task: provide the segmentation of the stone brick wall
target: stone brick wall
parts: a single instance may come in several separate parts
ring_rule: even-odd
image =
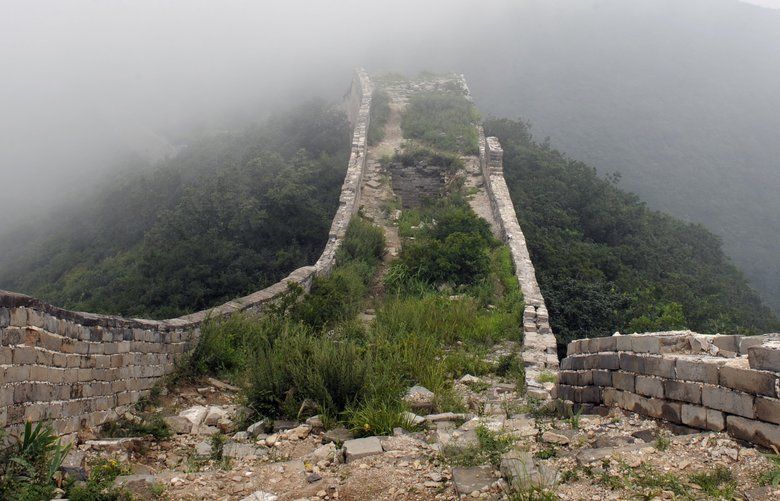
[[[780,334],[746,337],[734,335],[722,336],[701,335],[688,331],[640,334],[577,340],[569,344],[567,357],[562,360],[559,375],[558,396],[587,411],[600,406],[615,407],[694,428],[727,432],[737,438],[766,447],[780,447]]]
[[[540,399],[549,399],[555,391],[555,384],[539,382],[539,376],[545,372],[556,373],[559,365],[557,354],[556,341],[550,326],[548,312],[535,275],[535,270],[528,251],[525,238],[517,220],[516,214],[503,173],[503,151],[497,137],[485,137],[483,129],[479,127],[480,162],[487,192],[494,218],[498,222],[502,239],[510,249],[516,275],[523,293],[525,304],[523,323],[524,340],[522,356],[526,367],[526,383],[528,395]]]
[[[146,320],[68,311],[28,296],[0,290],[0,424],[12,437],[21,430],[25,421],[49,420],[60,435],[72,434],[85,426],[95,426],[117,417],[146,394],[160,377],[172,371],[177,360],[197,343],[200,325],[207,317],[218,317],[239,311],[260,312],[286,292],[291,282],[308,291],[315,276],[329,274],[335,264],[335,253],[345,234],[348,223],[359,207],[360,189],[366,158],[366,135],[372,91],[370,79],[365,71],[357,69],[350,91],[345,99],[348,115],[354,128],[349,164],[325,249],[315,265],[297,269],[284,279],[264,289],[213,308],[177,318],[160,321]]]

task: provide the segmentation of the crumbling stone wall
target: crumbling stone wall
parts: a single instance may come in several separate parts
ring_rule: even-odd
[[[596,410],[600,407],[615,407],[694,428],[727,432],[737,438],[766,447],[780,447],[780,334],[746,337],[735,335],[705,336],[688,331],[640,334],[576,340],[568,345],[568,356],[562,360],[559,375],[558,396],[585,410]]]
[[[366,136],[372,91],[370,79],[365,71],[357,70],[346,99],[347,113],[354,127],[349,164],[325,249],[316,264],[297,269],[281,281],[257,292],[213,308],[177,318],[160,321],[135,319],[68,311],[28,296],[0,290],[0,424],[12,437],[21,430],[25,421],[50,420],[55,430],[62,435],[74,433],[84,426],[95,426],[115,418],[148,393],[157,380],[174,369],[176,361],[193,347],[200,335],[200,324],[208,317],[219,317],[239,311],[261,312],[295,284],[308,291],[315,276],[329,274],[335,265],[336,251],[343,240],[349,221],[359,207],[360,189],[366,162]]]
[[[483,129],[479,127],[479,139],[480,161],[486,189],[494,218],[499,224],[501,237],[510,250],[517,278],[524,296],[525,306],[523,321],[524,342],[522,355],[526,368],[526,384],[528,395],[540,399],[549,399],[556,388],[554,383],[539,381],[539,376],[545,372],[556,373],[559,366],[555,339],[549,323],[549,315],[535,275],[535,270],[528,251],[525,238],[517,220],[516,214],[503,173],[503,151],[497,137],[485,137]]]

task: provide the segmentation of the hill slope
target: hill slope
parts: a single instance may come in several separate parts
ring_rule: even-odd
[[[321,103],[309,103],[285,115],[273,117],[266,124],[234,133],[223,133],[200,140],[169,161],[153,169],[112,182],[97,193],[96,197],[69,209],[42,227],[29,228],[1,239],[0,287],[30,294],[67,308],[135,316],[168,317],[202,309],[274,283],[292,270],[315,261],[324,246],[332,216],[335,211],[349,152],[349,126],[344,115]]]
[[[720,240],[703,226],[683,222],[665,214],[649,210],[639,198],[618,188],[614,180],[600,178],[594,169],[581,162],[571,160],[545,143],[534,142],[527,124],[508,120],[493,120],[486,123],[486,132],[499,137],[504,148],[504,171],[520,223],[524,230],[540,284],[550,312],[551,323],[560,343],[579,337],[607,335],[617,329],[623,332],[666,330],[686,327],[703,333],[765,332],[779,327],[778,320],[723,253]]]

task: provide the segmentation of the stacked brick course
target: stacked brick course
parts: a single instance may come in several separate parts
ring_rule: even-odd
[[[615,407],[695,428],[727,432],[737,438],[766,447],[780,447],[780,341],[776,335],[748,337],[736,336],[706,336],[686,331],[619,336],[578,340],[568,344],[568,356],[561,361],[558,390],[559,397],[587,410],[597,406]]]
[[[0,424],[12,438],[22,429],[25,421],[49,420],[60,435],[71,434],[86,426],[95,426],[115,418],[148,393],[157,380],[174,369],[176,361],[197,343],[200,325],[205,319],[223,316],[239,311],[260,312],[286,292],[293,283],[308,291],[315,276],[329,274],[335,265],[336,252],[344,237],[349,221],[359,208],[360,188],[366,161],[366,133],[370,119],[371,83],[365,70],[357,70],[346,102],[348,115],[354,127],[351,155],[337,210],[325,249],[315,265],[299,268],[283,280],[264,289],[213,308],[177,318],[161,321],[135,319],[68,311],[24,295],[0,290]]]
[[[503,173],[503,151],[497,137],[484,137],[484,130],[480,126],[478,131],[479,139],[480,161],[486,188],[494,218],[498,222],[502,239],[509,248],[515,268],[515,272],[523,293],[525,304],[523,323],[524,338],[522,355],[526,368],[526,388],[529,396],[544,400],[548,399],[555,394],[555,383],[539,382],[539,376],[544,372],[556,373],[559,365],[555,338],[550,327],[548,312],[535,275],[535,271],[528,251],[524,235],[517,220],[516,214]]]

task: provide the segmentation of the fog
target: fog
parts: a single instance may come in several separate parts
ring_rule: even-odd
[[[465,72],[477,102],[487,115],[530,118],[539,134],[570,153],[610,172],[621,171],[626,188],[640,193],[655,207],[704,224],[725,238],[726,248],[765,294],[780,296],[780,271],[765,272],[779,245],[780,146],[776,140],[780,114],[780,12],[763,7],[780,7],[777,0],[547,0],[443,1],[397,0],[391,2],[341,1],[279,2],[170,0],[166,1],[3,1],[0,5],[0,232],[37,217],[45,218],[68,200],[89,197],[95,183],[118,167],[128,168],[171,155],[195,135],[259,119],[286,105],[315,96],[337,101],[346,89],[354,66],[412,72],[423,70]],[[735,198],[723,200],[716,188],[702,188],[708,178]]]

